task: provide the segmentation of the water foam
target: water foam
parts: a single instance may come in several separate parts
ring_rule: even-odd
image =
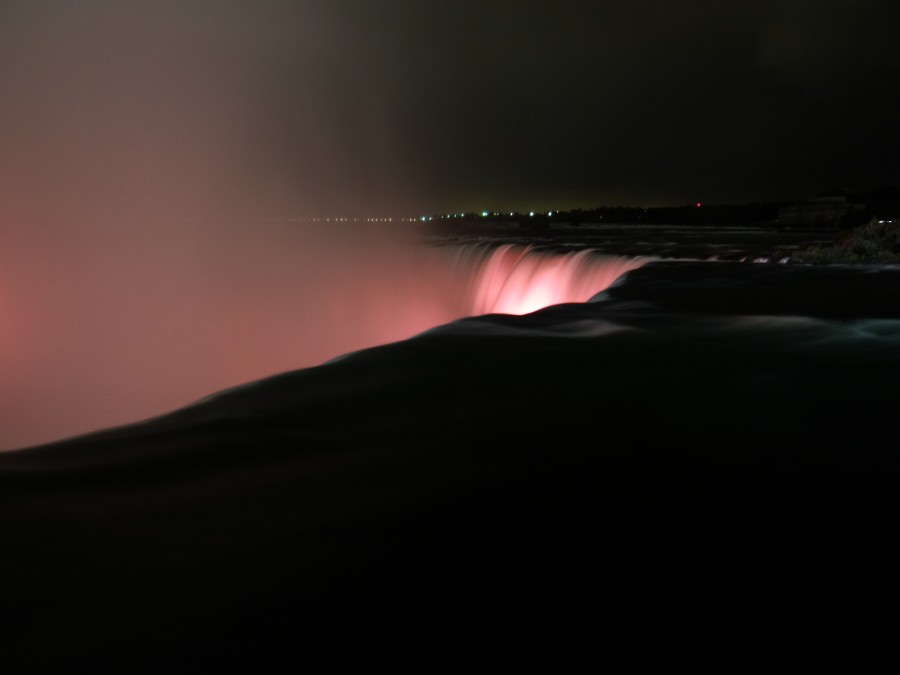
[[[551,305],[586,301],[607,288],[626,272],[641,267],[648,259],[606,255],[592,249],[565,251],[542,250],[532,245],[505,244],[495,247],[480,245],[461,246],[458,253],[472,267],[466,288],[469,295],[467,304],[470,315],[497,313],[520,315],[530,313]]]

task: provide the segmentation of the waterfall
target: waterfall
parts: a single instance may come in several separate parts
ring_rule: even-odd
[[[493,246],[482,244],[460,245],[455,252],[455,264],[464,268],[466,277],[461,289],[466,295],[466,313],[470,315],[497,313],[521,315],[555,304],[587,301],[592,296],[604,290],[623,274],[644,264],[646,259],[606,255],[591,249],[563,252],[539,249],[532,245],[508,244]]]
[[[115,229],[95,247],[31,245],[11,253],[0,277],[0,331],[5,351],[0,354],[0,403],[6,414],[0,433],[0,450],[37,443],[164,413],[222,389],[289,370],[315,366],[346,353],[401,340],[464,317],[490,313],[525,314],[556,303],[584,302],[645,260],[605,255],[594,250],[549,249],[531,245],[487,243],[426,245],[407,234],[371,228],[280,228],[270,225],[264,235],[233,228],[231,238],[179,230],[135,243]],[[37,252],[50,261],[39,276],[27,263]]]

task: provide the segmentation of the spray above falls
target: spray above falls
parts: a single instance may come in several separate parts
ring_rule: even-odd
[[[0,356],[0,402],[5,413],[0,435],[0,449],[23,447],[152,417],[186,405],[214,392],[283,372],[319,365],[342,354],[403,339],[464,317],[493,313],[525,314],[555,303],[584,302],[645,260],[604,255],[592,250],[571,251],[544,249],[527,245],[487,244],[425,245],[414,237],[372,228],[270,228],[262,233],[235,228],[216,238],[184,229],[134,244],[112,231],[100,244],[86,250],[73,246],[42,248],[23,240],[0,275],[0,331],[5,347]],[[60,258],[39,276],[23,262],[32,259],[35,249]]]

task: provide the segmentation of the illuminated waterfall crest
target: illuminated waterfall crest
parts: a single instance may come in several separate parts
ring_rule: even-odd
[[[469,270],[468,291],[470,295],[468,302],[469,315],[495,313],[523,315],[554,304],[588,301],[590,297],[604,290],[623,274],[646,263],[645,259],[605,255],[591,249],[568,252],[557,252],[538,249],[532,245],[505,244],[498,247],[471,245],[462,248],[459,256],[470,259],[474,267]]]

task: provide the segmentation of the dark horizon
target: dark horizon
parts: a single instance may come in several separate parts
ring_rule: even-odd
[[[425,211],[419,214],[402,213],[395,210],[372,215],[349,214],[345,213],[330,215],[289,215],[261,220],[284,220],[300,223],[340,223],[347,222],[370,223],[409,222],[446,219],[478,221],[511,218],[516,219],[527,218],[532,213],[536,216],[564,216],[572,214],[587,214],[614,210],[665,213],[700,208],[716,210],[739,209],[776,209],[780,207],[812,203],[818,200],[833,198],[844,199],[849,203],[864,205],[868,211],[875,210],[893,215],[900,214],[900,186],[884,184],[854,191],[831,187],[797,199],[785,200],[768,199],[750,202],[696,202],[668,203],[651,206],[644,204],[600,204],[586,205],[559,204],[543,211],[524,208],[509,210],[499,210],[488,207],[474,210]]]

